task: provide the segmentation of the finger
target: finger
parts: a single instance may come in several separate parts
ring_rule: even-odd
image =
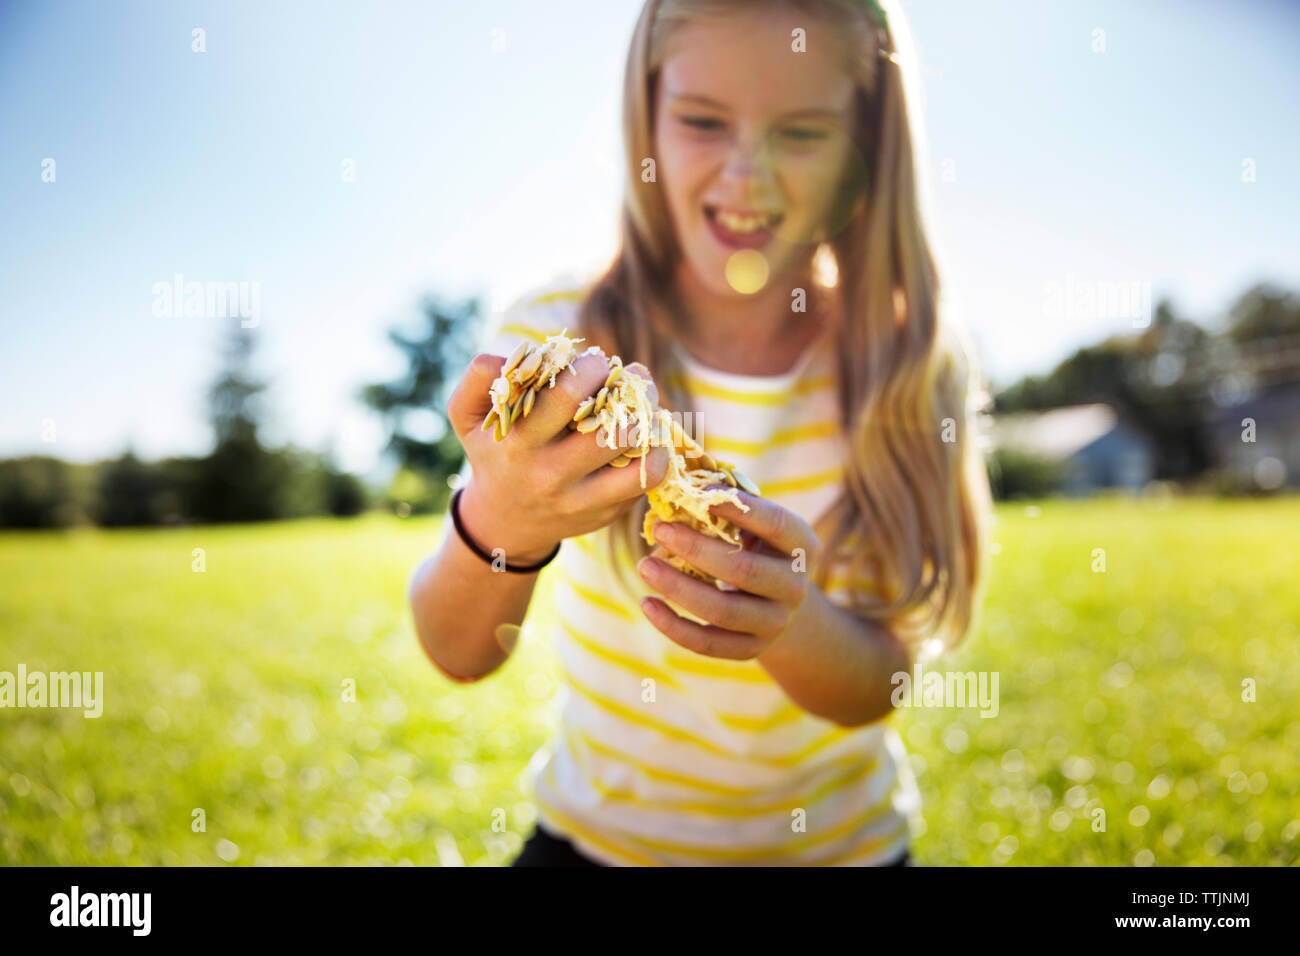
[[[776,634],[784,628],[786,615],[781,606],[770,600],[743,593],[731,593],[720,591],[713,585],[686,574],[667,563],[648,556],[637,563],[637,570],[644,581],[673,602],[703,620],[729,631],[753,634]]]
[[[659,391],[647,367],[643,364],[639,362],[634,362],[625,366],[625,371],[635,374],[648,382],[648,394],[652,407],[657,407],[659,398]]]
[[[642,424],[630,415],[621,426],[613,424],[597,429],[594,433],[602,446],[623,449],[640,446],[642,439]],[[659,394],[658,388],[645,366],[640,363],[633,363],[624,367],[624,373],[636,376],[646,382],[647,399],[652,409],[657,409]],[[658,419],[653,415],[644,425],[652,440],[654,440]]]
[[[673,554],[686,560],[690,565],[742,590],[779,601],[797,601],[801,589],[798,582],[792,579],[789,563],[785,558],[738,547],[724,540],[704,534],[681,523],[658,522],[650,529],[655,542],[664,546]]]
[[[662,482],[666,474],[668,461],[668,449],[656,446],[645,455],[646,467],[646,486],[642,487],[640,481],[640,461],[635,459],[622,468],[599,467],[571,489],[576,501],[587,503],[602,503],[624,501],[638,498]]]
[[[463,377],[449,398],[447,408],[448,419],[455,433],[463,440],[466,435],[479,427],[492,407],[489,391],[492,382],[498,377],[505,362],[504,357],[482,353],[472,358]]]
[[[643,613],[660,632],[680,646],[705,656],[738,660],[749,660],[758,656],[763,648],[757,636],[734,633],[712,625],[701,625],[684,619],[670,608],[663,600],[653,597],[645,597],[640,604]]]
[[[577,482],[597,471],[621,454],[620,449],[608,447],[597,439],[601,430],[589,433],[568,432],[543,451],[543,455],[552,462],[557,471],[570,483]]]
[[[598,392],[608,375],[610,367],[607,359],[594,353],[576,358],[571,368],[560,372],[551,384],[543,386],[538,392],[534,405],[527,418],[519,417],[512,428],[511,435],[518,431],[520,441],[537,448],[548,443],[567,431],[566,427],[582,401]]]
[[[710,507],[711,513],[757,535],[782,554],[791,555],[797,547],[810,552],[818,542],[814,531],[803,519],[772,501],[752,495],[740,489],[734,489],[743,503],[750,508],[746,512],[728,502]]]
[[[782,556],[764,543],[762,539],[748,531],[742,529],[738,532],[741,539],[741,546],[744,550],[755,551],[761,553],[769,553],[778,557]],[[739,590],[735,586],[725,581],[719,581],[718,586],[720,590],[727,591]]]

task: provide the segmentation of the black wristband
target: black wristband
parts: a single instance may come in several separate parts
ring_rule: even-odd
[[[465,528],[459,512],[459,499],[463,489],[457,489],[452,495],[450,501],[450,510],[455,529],[465,545],[484,561],[496,568],[497,559],[482,549],[474,542]],[[560,551],[561,546],[558,542],[551,554],[538,563],[531,565],[512,565],[504,562],[504,570],[508,572],[526,574],[537,572],[553,561]]]

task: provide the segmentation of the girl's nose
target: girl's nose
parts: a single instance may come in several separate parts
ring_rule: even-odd
[[[765,137],[755,134],[749,134],[737,138],[722,171],[723,178],[743,186],[768,183],[773,175],[769,145]]]

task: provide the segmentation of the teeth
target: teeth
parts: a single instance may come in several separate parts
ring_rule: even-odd
[[[755,216],[750,216],[734,214],[724,210],[716,210],[715,219],[728,230],[740,234],[746,234],[755,232],[772,224],[776,219],[775,215]]]

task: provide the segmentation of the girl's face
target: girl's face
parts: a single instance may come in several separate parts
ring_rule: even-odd
[[[844,53],[831,28],[808,17],[775,16],[768,7],[721,22],[683,25],[673,35],[657,81],[654,122],[657,172],[685,261],[701,284],[718,295],[735,296],[756,292],[752,283],[737,282],[736,253],[746,249],[758,250],[772,279],[801,267],[822,238],[831,205],[854,150],[851,139],[854,84],[844,68]],[[806,30],[806,52],[793,51],[795,26]],[[739,258],[754,261],[753,252]]]

